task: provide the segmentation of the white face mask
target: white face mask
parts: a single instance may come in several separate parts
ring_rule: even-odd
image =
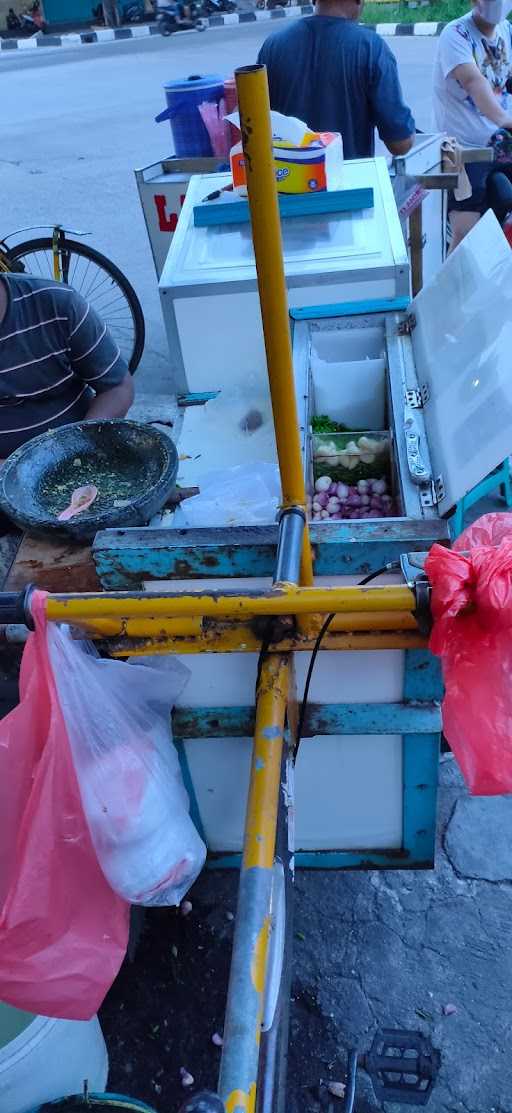
[[[475,10],[485,22],[491,25],[495,25],[504,20],[505,20],[511,8],[510,0],[477,0]]]

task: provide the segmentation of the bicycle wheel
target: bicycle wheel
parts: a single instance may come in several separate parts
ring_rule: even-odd
[[[145,331],[144,319],[139,300],[132,286],[118,267],[98,251],[90,246],[65,238],[59,249],[62,278],[88,301],[106,325],[118,345],[131,373],[135,371],[140,361],[144,347]],[[51,237],[42,237],[21,243],[9,249],[9,261],[16,264],[15,269],[34,276],[53,279],[53,242]]]

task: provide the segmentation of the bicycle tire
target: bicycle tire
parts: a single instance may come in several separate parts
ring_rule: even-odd
[[[94,264],[108,275],[124,295],[132,317],[134,334],[131,354],[126,356],[130,372],[133,374],[138,366],[143,352],[145,339],[145,324],[142,309],[136,293],[131,284],[121,270],[110,260],[96,249],[85,244],[66,238],[65,245],[70,252]],[[24,257],[38,252],[51,253],[53,249],[53,241],[51,237],[39,237],[13,246],[8,252],[9,261],[22,262]],[[108,327],[108,319],[103,315],[103,319]],[[50,267],[49,277],[54,278]]]

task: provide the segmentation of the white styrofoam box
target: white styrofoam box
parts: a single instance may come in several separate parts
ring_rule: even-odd
[[[385,421],[385,359],[369,359],[334,363],[321,361],[313,357],[311,363],[312,376],[314,389],[314,406],[316,414],[328,414],[332,420],[342,422],[350,429],[383,430]]]
[[[295,850],[313,850],[400,847],[402,838],[402,742],[399,736],[334,736],[303,739],[295,771]],[[223,738],[219,739],[192,739],[184,744],[206,839],[210,850],[216,852],[232,852],[241,850],[242,846],[251,757],[252,740],[248,738]]]
[[[311,850],[401,847],[403,818],[402,813],[402,736],[349,735],[341,736],[333,735],[304,739],[301,743],[295,771],[295,821],[297,850]]]
[[[384,328],[317,330],[311,333],[311,374],[313,390],[314,413],[327,415],[353,429],[380,430],[384,428],[385,420],[386,382],[385,342]]]
[[[340,361],[361,360],[381,358],[385,352],[386,346],[384,326],[361,328],[341,328],[319,329],[311,333],[312,347],[312,353],[319,359],[328,363],[336,363]]]
[[[216,739],[193,739],[185,742],[185,749],[207,846],[213,852],[239,852],[242,847],[252,748],[252,738],[220,738]],[[254,668],[253,693],[255,676]]]
[[[227,392],[237,385],[244,384],[248,376],[257,375],[259,391],[265,392],[268,381],[260,311],[257,291],[243,292],[232,291],[229,295],[208,292],[206,287],[204,297],[188,298],[184,296],[175,300],[174,307],[182,357],[186,375],[186,389],[199,392],[220,389]],[[358,281],[347,291],[333,284],[289,289],[288,299],[290,308],[320,305],[335,305],[344,297],[356,301],[368,299],[389,299],[395,295],[395,282],[393,278],[365,281],[361,274]],[[169,320],[166,299],[162,303],[166,328]],[[168,327],[169,341],[175,343],[174,325],[170,334]]]
[[[400,736],[364,736],[309,737],[303,740],[295,775],[296,811],[296,848],[307,850],[395,847],[401,845],[402,819],[402,744]],[[211,851],[222,852],[240,851],[242,844],[252,745],[251,738],[198,738],[185,741],[185,749],[207,843]],[[312,678],[309,699],[316,703],[388,703],[402,700],[405,655],[403,651],[326,651],[320,653]],[[258,656],[254,653],[181,655],[180,659],[192,673],[176,704],[183,707],[254,706]],[[200,581],[205,592],[223,586],[228,590],[266,590],[272,585],[269,578],[234,578],[228,581],[215,578]],[[299,652],[294,655],[298,700],[302,698],[310,653]],[[356,585],[360,576],[323,577],[315,578],[316,586]],[[159,581],[158,590],[179,592],[190,587],[190,580]],[[400,575],[381,576],[380,583],[402,582]],[[144,589],[155,590],[155,582],[147,582]]]

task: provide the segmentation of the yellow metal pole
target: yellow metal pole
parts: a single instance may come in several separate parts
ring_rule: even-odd
[[[257,1078],[271,920],[270,913],[284,732],[289,683],[289,657],[272,653],[262,661],[256,701],[256,719],[237,912],[227,1004],[224,1025],[224,1040],[218,1088],[227,1113],[255,1113]]]
[[[161,638],[165,637],[174,638],[217,637],[222,633],[239,641],[249,640],[253,649],[259,651],[262,639],[257,637],[249,622],[231,621],[228,627],[223,619],[218,621],[208,619],[204,625],[200,618],[129,618],[115,618],[97,619],[80,624],[93,637]],[[375,612],[348,612],[337,615],[330,625],[331,632],[348,631],[418,630],[416,620],[411,612],[403,611]]]
[[[137,639],[123,638],[109,642],[108,649],[112,657],[123,657],[176,653],[190,655],[205,653],[256,652],[261,648],[261,638],[251,633],[241,636],[232,630],[218,635],[191,638],[159,638]],[[428,639],[416,631],[403,630],[393,631],[384,630],[371,632],[350,632],[328,633],[322,641],[321,650],[354,651],[369,651],[423,649],[428,648]],[[311,652],[315,643],[315,637],[286,638],[277,645],[271,644],[268,651],[281,652]]]
[[[195,592],[188,594],[167,593],[160,595],[149,593],[133,596],[128,593],[113,594],[51,595],[47,597],[46,612],[48,620],[93,626],[95,619],[175,619],[179,617],[220,619],[227,618],[246,618],[258,616],[376,612],[413,612],[416,605],[414,592],[405,585],[388,585],[373,587],[296,587],[292,585],[280,586],[268,591],[258,592]]]
[[[280,218],[272,153],[272,138],[267,75],[265,66],[250,66],[235,71],[251,221],[269,380],[284,507],[299,506],[306,512],[306,495],[293,370],[288,304],[284,268]],[[309,532],[306,524],[303,538],[301,572],[301,583],[313,584],[313,566]]]

